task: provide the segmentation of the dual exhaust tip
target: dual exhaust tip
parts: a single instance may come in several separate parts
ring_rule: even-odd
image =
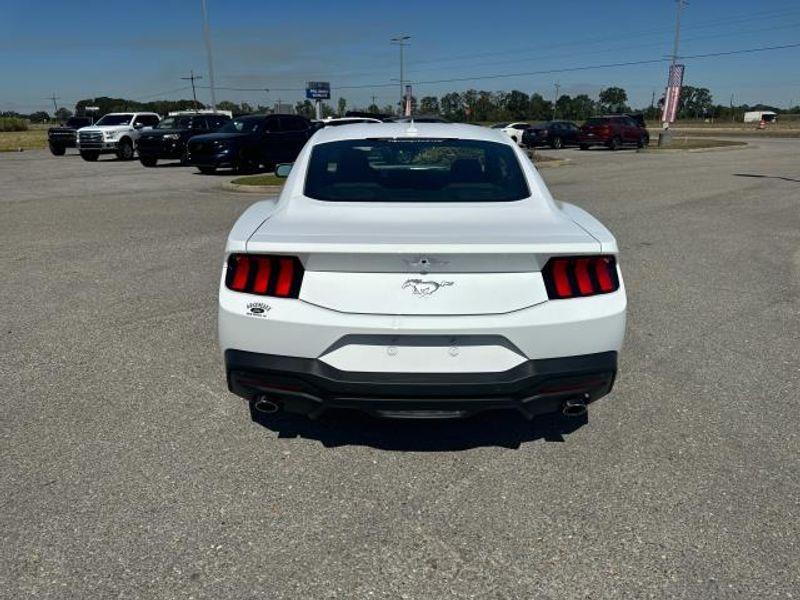
[[[581,417],[587,414],[587,402],[585,398],[574,398],[565,400],[562,406],[562,415],[569,417]],[[254,409],[258,412],[264,414],[275,414],[282,410],[282,406],[278,403],[273,401],[262,395],[257,397],[254,402]]]

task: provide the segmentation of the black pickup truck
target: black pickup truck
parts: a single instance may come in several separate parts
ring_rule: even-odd
[[[52,127],[48,129],[48,142],[50,150],[53,155],[60,156],[65,154],[65,148],[76,148],[76,131],[81,128],[92,125],[92,119],[89,117],[71,117],[62,126],[56,127]]]

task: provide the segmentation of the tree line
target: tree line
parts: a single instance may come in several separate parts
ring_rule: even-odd
[[[460,92],[455,91],[439,96],[430,95],[411,99],[414,113],[438,115],[452,121],[465,122],[536,121],[561,119],[581,122],[594,115],[630,112],[642,112],[648,120],[658,120],[662,111],[657,103],[643,108],[632,109],[625,89],[613,86],[601,90],[596,100],[586,94],[570,95],[562,94],[554,102],[539,93],[528,94],[520,90],[504,91],[468,90]],[[699,119],[742,120],[744,112],[751,110],[773,110],[778,113],[800,113],[800,105],[785,110],[762,104],[752,106],[745,104],[735,106],[716,104],[708,88],[686,85],[682,89],[677,115],[680,120]],[[74,112],[62,106],[54,114],[55,120],[62,121],[75,114],[83,114],[86,106],[98,106],[98,116],[111,112],[149,111],[164,115],[172,111],[207,107],[190,99],[170,100],[156,100],[144,102],[121,98],[100,97],[77,101]],[[321,111],[323,117],[342,116],[349,110],[386,114],[396,114],[399,105],[388,105],[351,106],[345,97],[339,97],[335,105],[322,102]],[[273,112],[271,107],[244,102],[238,103],[225,100],[217,103],[217,109],[230,111],[235,115]],[[21,118],[36,123],[51,121],[51,115],[45,111],[23,114],[11,111],[0,113],[1,117]],[[311,118],[315,117],[315,106],[310,100],[295,102],[295,113]]]

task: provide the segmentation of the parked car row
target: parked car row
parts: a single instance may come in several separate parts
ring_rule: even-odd
[[[144,167],[155,167],[160,160],[177,160],[186,165],[195,165],[202,173],[212,173],[221,168],[228,168],[238,171],[248,171],[273,168],[277,162],[292,162],[316,128],[308,119],[295,115],[250,115],[233,118],[230,113],[209,111],[186,111],[173,113],[163,119],[156,113],[142,112],[108,113],[94,123],[83,117],[72,117],[61,127],[51,128],[47,133],[52,154],[59,156],[65,153],[66,148],[77,148],[80,155],[86,161],[96,161],[101,154],[114,154],[121,160],[133,160],[136,154]]]
[[[491,126],[501,130],[518,144],[527,148],[533,148],[546,146],[557,149],[569,146],[576,146],[585,151],[593,146],[605,146],[614,151],[625,146],[646,147],[649,143],[649,135],[642,115],[634,115],[622,114],[591,117],[581,127],[570,121],[550,121],[532,124],[521,122],[501,123]]]
[[[114,154],[121,160],[132,160],[137,153],[142,166],[155,168],[160,160],[178,160],[184,165],[195,165],[201,172],[209,174],[223,168],[246,172],[272,169],[277,163],[293,161],[308,140],[318,129],[359,123],[408,122],[411,117],[370,116],[358,113],[339,118],[311,121],[301,116],[285,114],[247,115],[233,118],[231,114],[221,111],[200,110],[176,112],[162,119],[158,114],[149,112],[127,112],[106,114],[94,124],[88,117],[72,117],[61,127],[53,127],[47,132],[51,151],[54,155],[64,155],[66,148],[77,148],[81,157],[87,161],[96,161],[101,154]],[[418,115],[413,118],[418,122],[447,122],[436,115]]]

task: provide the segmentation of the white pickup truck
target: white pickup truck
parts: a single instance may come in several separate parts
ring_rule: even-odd
[[[160,117],[157,113],[145,112],[132,112],[128,113],[110,113],[105,115],[93,125],[79,129],[77,133],[77,146],[82,158],[87,161],[96,161],[100,154],[115,153],[120,160],[130,160],[134,158],[135,145],[141,131],[155,126],[160,121]]]

